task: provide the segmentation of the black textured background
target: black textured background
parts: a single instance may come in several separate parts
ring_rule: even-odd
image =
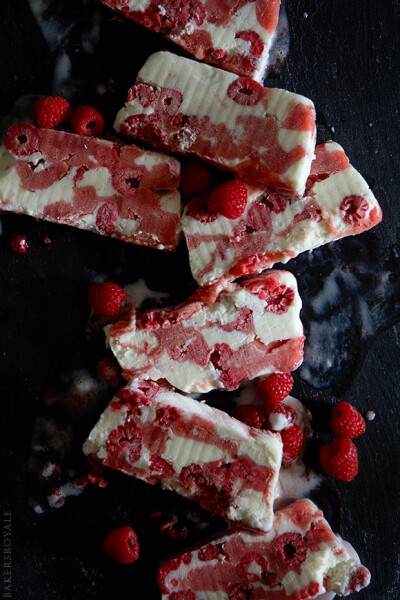
[[[350,485],[326,480],[317,498],[337,532],[351,541],[372,573],[372,585],[359,596],[364,600],[396,600],[400,597],[399,400],[400,335],[399,310],[400,207],[398,197],[400,153],[399,76],[400,7],[396,0],[287,0],[291,38],[290,53],[281,74],[267,80],[267,85],[284,87],[312,98],[317,105],[319,142],[331,138],[343,145],[354,164],[367,178],[383,208],[384,222],[376,229],[355,239],[344,240],[290,262],[288,266],[297,276],[304,303],[303,316],[306,332],[310,333],[304,366],[296,376],[295,393],[313,412],[317,435],[308,455],[315,464],[315,447],[327,438],[327,421],[331,405],[341,399],[354,403],[361,411],[372,409],[378,414],[358,443],[361,473]],[[13,215],[2,215],[0,245],[0,394],[2,405],[2,506],[12,513],[12,597],[20,600],[141,598],[158,599],[155,572],[159,560],[223,526],[216,518],[204,532],[191,526],[189,539],[176,541],[158,532],[158,522],[148,516],[151,511],[182,514],[191,505],[174,495],[115,474],[105,490],[92,487],[76,498],[69,498],[63,508],[37,516],[30,507],[35,483],[27,470],[33,425],[42,408],[45,389],[65,372],[84,367],[92,371],[101,353],[98,345],[87,342],[87,288],[99,274],[125,285],[143,276],[150,288],[172,292],[172,300],[183,299],[192,287],[184,247],[173,257],[68,228]],[[77,102],[93,102],[112,119],[139,67],[153,50],[171,46],[157,36],[114,17],[111,12],[89,0],[53,1],[50,16],[66,27],[50,51],[25,1],[3,1],[0,5],[0,113],[7,113],[20,95],[64,93]],[[128,523],[137,530],[142,548],[140,560],[131,567],[111,566],[101,554],[101,542],[111,528]],[[14,232],[28,236],[29,254],[18,256],[7,250],[4,240]],[[71,59],[71,77],[67,82],[54,79],[53,71],[64,54]],[[94,13],[98,29],[88,53],[85,41],[92,30]],[[96,84],[105,84],[106,93],[99,99]],[[49,246],[42,244],[46,235],[52,239]]]

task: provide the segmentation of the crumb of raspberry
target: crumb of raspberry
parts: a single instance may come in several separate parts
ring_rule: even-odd
[[[221,184],[214,189],[208,198],[207,205],[209,209],[217,212],[228,219],[237,219],[244,213],[247,203],[247,188],[240,180],[233,180]]]
[[[239,77],[232,82],[229,86],[227,92],[228,97],[238,104],[246,106],[253,106],[259,103],[262,97],[264,89],[262,85],[251,78],[245,77]]]
[[[283,401],[290,393],[293,387],[293,376],[289,373],[272,373],[272,374],[258,382],[257,391],[267,406],[275,405]]]
[[[240,421],[251,427],[254,427],[258,429],[262,428],[265,422],[266,416],[264,411],[262,407],[254,405],[242,405],[237,407],[234,411],[233,416]]]
[[[209,223],[215,221],[219,215],[215,212],[210,210],[207,205],[208,195],[204,193],[203,195],[195,196],[188,202],[187,207],[188,214],[193,218],[203,223]]]
[[[112,386],[117,386],[120,380],[120,371],[119,366],[115,358],[109,357],[111,358],[104,358],[99,360],[97,364],[97,369],[98,373],[101,378]]]
[[[138,560],[140,548],[136,533],[134,531],[131,527],[125,526],[112,531],[106,538],[103,544],[103,552],[109,559],[117,563],[126,564],[130,564]]]
[[[88,301],[93,310],[101,316],[108,319],[114,319],[118,317],[121,308],[121,304],[126,298],[126,294],[124,290],[116,284],[111,282],[101,282],[103,283],[96,284],[90,287],[88,291]]]
[[[346,438],[340,438],[323,445],[319,451],[320,462],[324,470],[328,475],[346,482],[352,481],[358,473],[358,455],[356,447],[350,439]]]
[[[36,128],[30,124],[18,123],[9,128],[5,136],[4,142],[5,148],[17,156],[27,156],[37,151],[39,145],[38,134]]]
[[[290,427],[282,432],[281,435],[283,446],[283,453],[282,464],[290,464],[297,460],[300,454],[303,444],[303,434],[302,429],[297,425],[295,424]]]
[[[365,427],[365,422],[362,416],[350,403],[344,402],[340,402],[333,408],[331,421],[330,424],[333,431],[339,436],[345,438],[355,438],[365,433],[366,425]]]
[[[19,254],[23,254],[28,252],[28,243],[26,237],[20,235],[14,234],[9,238],[8,238],[6,242],[9,247],[14,253]]]
[[[79,106],[72,110],[70,120],[74,131],[80,135],[91,136],[97,135],[103,131],[104,125],[104,118],[98,110],[90,106]]]
[[[212,560],[217,558],[220,552],[220,548],[219,548],[218,544],[208,544],[208,545],[200,549],[198,553],[198,559],[202,561],[207,561]]]
[[[44,128],[52,128],[56,127],[68,119],[71,113],[71,106],[67,100],[58,96],[45,96],[47,97],[40,98],[35,102],[32,113],[33,118],[38,126]]]
[[[291,407],[284,403],[273,405],[266,405],[266,427],[272,431],[280,432],[288,428],[293,424],[294,424],[297,418],[297,414],[295,410]]]
[[[183,165],[182,172],[181,187],[182,193],[184,198],[190,198],[195,195],[209,192],[213,189],[214,185],[213,179],[210,171],[206,164],[196,158],[189,158]]]
[[[279,560],[284,564],[291,569],[295,569],[303,563],[307,555],[307,548],[306,543],[303,538],[299,533],[285,533],[276,538],[272,543],[272,547],[275,558]]]

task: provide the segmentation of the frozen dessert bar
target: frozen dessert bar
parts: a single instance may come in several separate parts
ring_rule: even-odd
[[[175,307],[139,312],[132,311],[127,318],[105,328],[109,345],[123,369],[125,379],[165,379],[172,385],[185,392],[206,392],[215,388],[230,390],[237,388],[241,382],[274,372],[290,372],[301,364],[303,356],[303,330],[299,315],[302,303],[297,290],[297,283],[292,273],[281,271],[271,271],[261,275],[249,278],[239,283],[232,283],[217,296],[215,302],[207,304],[207,298],[202,299],[201,293],[194,299]]]
[[[195,501],[213,513],[258,529],[267,530],[272,526],[273,508],[282,456],[282,443],[279,434],[260,430],[245,425],[223,412],[191,398],[166,390],[151,382],[137,382],[119,391],[90,434],[83,447],[84,453],[105,465],[153,484],[160,482],[164,488],[173,490]]]
[[[239,2],[219,0],[190,0],[186,2],[171,2],[171,0],[100,0],[107,6],[123,14],[134,21],[156,32],[160,32],[200,60],[214,64],[228,71],[258,79],[262,79],[267,63],[268,55],[277,25],[280,5],[280,0],[258,0],[250,2]]]
[[[283,90],[265,88],[259,83],[249,78],[242,78],[216,68],[165,52],[159,52],[151,55],[137,76],[136,84],[130,89],[125,106],[119,112],[114,125],[117,131],[165,149],[183,154],[191,153],[221,168],[234,172],[244,181],[263,189],[268,187],[280,192],[298,195],[303,194],[307,178],[309,174],[315,146],[315,111],[313,103],[304,97]]]
[[[342,148],[332,141],[316,147],[316,157],[313,161],[304,196],[300,199],[262,192],[248,186],[248,202],[244,213],[241,217],[232,220],[216,213],[206,222],[196,219],[187,209],[181,221],[188,248],[192,273],[200,287],[221,280],[231,280],[242,275],[261,271],[279,262],[284,263],[301,253],[342,237],[360,233],[378,224],[383,217],[378,203],[365,180],[350,164]]]
[[[263,534],[240,530],[212,540],[207,544],[193,549],[163,562],[159,570],[159,582],[163,600],[231,600],[235,599],[258,600],[305,600],[317,598],[327,590],[343,596],[360,590],[369,584],[370,572],[350,555],[340,539],[334,535],[322,512],[310,500],[300,500],[275,513],[272,530]]]
[[[81,136],[56,130],[35,128],[31,125],[21,123],[12,126],[7,132],[4,143],[0,150],[0,210],[31,215],[37,218],[73,226],[116,238],[132,243],[167,250],[174,250],[178,244],[181,230],[180,223],[181,203],[178,188],[180,177],[180,165],[178,161],[161,153],[146,151],[134,145],[122,145],[101,139]]]

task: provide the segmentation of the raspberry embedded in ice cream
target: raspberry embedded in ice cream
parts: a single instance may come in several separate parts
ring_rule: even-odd
[[[241,530],[210,540],[208,544],[195,548],[162,563],[158,578],[163,600],[307,600],[316,598],[328,590],[342,596],[360,590],[369,584],[371,574],[355,557],[351,556],[340,539],[334,535],[322,512],[310,500],[300,500],[275,513],[272,530],[267,533],[259,534]]]
[[[262,275],[251,277],[241,282],[231,284],[218,294],[214,302],[207,304],[208,297],[200,292],[197,298],[175,307],[131,314],[128,318],[105,328],[109,345],[123,369],[125,379],[165,379],[172,385],[185,392],[206,392],[215,388],[230,390],[237,388],[241,382],[274,372],[286,372],[294,370],[301,364],[303,356],[303,330],[299,315],[301,302],[297,289],[297,283],[292,273],[281,271],[271,271]]]
[[[137,76],[136,84],[130,89],[125,106],[119,112],[114,125],[117,131],[168,150],[184,154],[194,154],[206,161],[237,174],[242,180],[262,189],[269,188],[285,193],[300,195],[304,192],[305,184],[309,173],[315,145],[315,112],[313,103],[304,97],[284,90],[265,88],[254,80],[238,76],[164,51],[151,55]]]
[[[85,137],[60,131],[36,128],[27,124],[20,123],[11,127],[6,134],[4,146],[0,148],[0,210],[30,215],[40,219],[70,225],[136,244],[173,251],[179,243],[181,203],[179,191],[180,167],[178,161],[161,153],[146,151],[134,145],[122,145],[101,139]]]
[[[280,5],[280,0],[258,0],[250,2],[228,2],[224,0],[189,0],[182,2],[175,0],[100,0],[107,6],[123,14],[128,18],[154,31],[160,32],[200,60],[214,64],[228,71],[261,80],[267,65],[269,51],[277,25]]]
[[[316,157],[313,161],[304,196],[300,199],[262,192],[248,186],[248,197],[247,206],[243,215],[233,221],[218,214],[212,221],[199,221],[187,209],[181,221],[188,249],[192,274],[199,285],[211,284],[219,280],[229,281],[242,275],[261,271],[272,266],[277,262],[285,263],[300,253],[346,236],[358,234],[377,225],[382,219],[381,209],[366,181],[350,164],[342,148],[332,141],[316,147]]]
[[[119,391],[90,434],[83,448],[85,453],[102,464],[153,484],[160,482],[164,488],[171,489],[195,501],[213,513],[258,529],[267,530],[272,526],[273,508],[282,456],[282,444],[279,434],[255,429],[240,422],[223,412],[192,399],[164,389],[151,382],[136,382]]]

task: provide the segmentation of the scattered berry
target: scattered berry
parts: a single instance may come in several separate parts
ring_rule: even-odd
[[[70,119],[71,124],[75,132],[81,135],[92,136],[101,133],[104,127],[104,118],[98,110],[90,106],[80,106],[74,109],[73,108]]]
[[[251,427],[254,427],[258,429],[262,428],[265,422],[266,416],[264,411],[262,407],[254,405],[242,405],[237,407],[234,411],[233,416],[240,421]]]
[[[209,209],[217,212],[228,219],[237,219],[244,213],[247,203],[247,188],[241,181],[233,180],[221,184],[214,189],[208,198],[207,203]]]
[[[272,373],[272,374],[258,382],[257,391],[268,407],[269,406],[280,403],[288,396],[292,389],[293,385],[293,376],[289,373]]]
[[[140,548],[136,533],[134,531],[131,527],[125,526],[112,531],[106,538],[103,544],[103,553],[112,561],[123,564],[130,564],[138,560]]]
[[[280,432],[288,428],[293,424],[294,424],[297,418],[297,414],[295,410],[291,407],[284,403],[279,404],[266,406],[266,426],[272,431],[276,431]]]
[[[6,242],[10,249],[17,254],[22,254],[27,253],[29,247],[25,236],[15,234],[8,238]]]
[[[281,435],[283,446],[283,453],[282,464],[290,464],[297,460],[300,454],[303,444],[303,434],[302,429],[297,425],[295,424],[290,427],[282,432]]]
[[[119,367],[118,363],[114,358],[110,357],[111,358],[104,358],[98,361],[97,365],[97,369],[98,373],[101,378],[112,386],[117,386],[120,380]]]
[[[356,447],[350,439],[346,438],[340,438],[323,445],[320,449],[319,456],[322,467],[327,474],[338,479],[348,482],[352,481],[358,473],[358,455]]]
[[[37,126],[45,128],[53,128],[59,125],[68,119],[71,113],[71,108],[69,102],[64,98],[56,96],[47,96],[37,100],[34,105],[32,114]]]
[[[93,310],[101,316],[108,319],[113,319],[118,317],[121,308],[121,304],[126,298],[126,294],[124,290],[116,284],[111,282],[101,282],[103,283],[96,284],[90,287],[88,291],[88,301]]]
[[[214,185],[213,179],[210,171],[206,164],[195,158],[189,158],[183,165],[182,172],[181,187],[182,193],[184,198],[189,198],[195,195],[209,192],[213,189]]]
[[[355,438],[364,433],[366,428],[364,419],[360,413],[350,404],[346,402],[340,402],[333,408],[331,421],[330,424],[332,429],[338,436],[346,438]]]

